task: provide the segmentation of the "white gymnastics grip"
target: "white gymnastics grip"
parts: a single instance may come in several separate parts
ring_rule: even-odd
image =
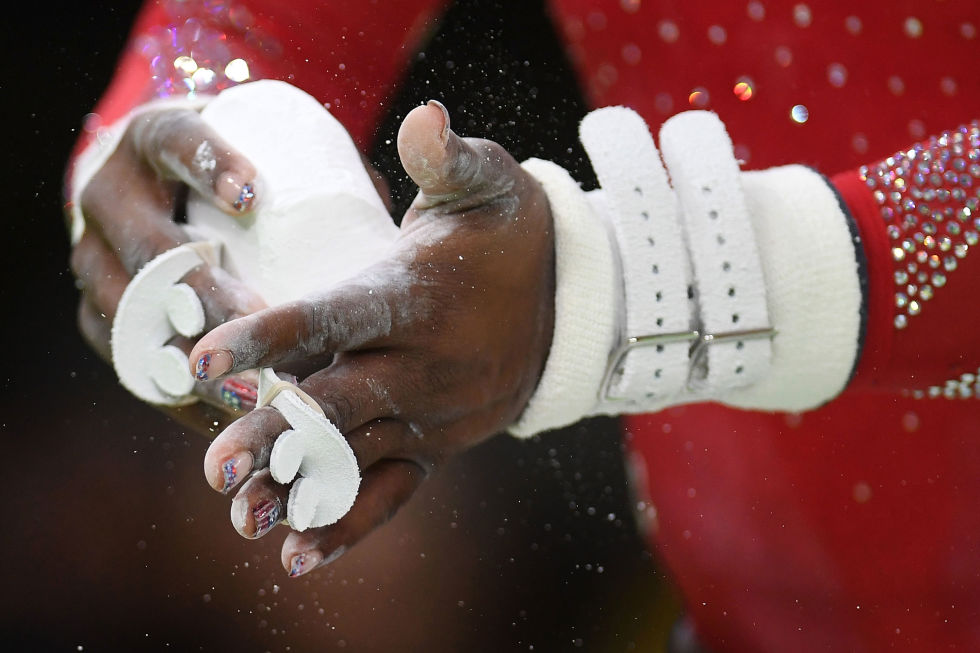
[[[358,492],[360,477],[357,461],[347,441],[336,427],[326,418],[318,405],[297,387],[278,378],[270,367],[260,370],[258,397],[258,406],[270,405],[276,408],[291,426],[278,437],[271,453],[270,470],[274,479],[283,485],[292,482],[287,504],[287,518],[290,526],[297,531],[324,526],[334,523],[350,510]]]
[[[194,383],[186,356],[180,349],[166,344],[177,334],[192,337],[199,334],[205,325],[203,307],[193,290],[179,281],[190,271],[203,264],[217,265],[217,246],[207,242],[197,242],[183,245],[159,255],[141,269],[127,286],[119,302],[111,333],[112,362],[121,384],[136,396],[150,403],[162,405],[184,405],[196,401],[189,395]]]

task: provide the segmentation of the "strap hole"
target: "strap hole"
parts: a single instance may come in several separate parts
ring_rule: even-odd
[[[653,274],[659,274],[659,265],[657,264],[653,264],[651,269],[652,269]]]
[[[688,286],[687,291],[688,300],[689,299],[693,299],[694,297],[694,290],[692,286]]]
[[[660,302],[662,299],[662,293],[661,291],[657,291],[655,297],[657,302]]]
[[[702,189],[701,189],[704,194],[710,194],[712,189],[708,186],[703,186]]]
[[[744,342],[742,341],[738,341],[736,344],[736,348],[737,350],[741,350],[744,349]]]
[[[710,210],[708,214],[709,218],[714,220],[718,218],[718,211],[714,210]]]
[[[656,350],[658,353],[662,353],[664,351],[664,347],[662,344],[658,344],[657,346],[656,344]]]
[[[662,369],[656,369],[654,373],[655,378],[661,378],[662,373]]]
[[[642,196],[643,195],[643,191],[641,187],[637,186],[635,187],[634,188],[634,192],[637,194]]]
[[[729,287],[728,291],[727,293],[729,297],[734,297],[736,293],[735,288],[736,287]]]
[[[739,320],[739,315],[736,313],[731,316],[732,322],[733,324],[738,322]]]
[[[663,325],[663,318],[657,318],[656,320],[656,324],[658,327],[662,327]]]
[[[723,245],[727,242],[723,235],[719,234],[716,237],[717,242],[719,245]]]
[[[655,244],[655,239],[654,241],[653,237],[647,237],[647,241],[650,246],[654,246]]]
[[[743,366],[740,365],[736,367],[735,372],[737,374],[741,374],[744,370]]]
[[[731,266],[730,262],[726,261],[722,263],[722,267],[723,271],[730,271],[731,267]]]
[[[644,220],[649,220],[649,213],[646,211],[642,211],[641,214]]]

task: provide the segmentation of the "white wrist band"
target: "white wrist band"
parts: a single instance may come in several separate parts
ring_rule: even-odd
[[[742,174],[734,157],[731,142],[716,115],[693,111],[670,119],[659,136],[670,184],[645,124],[632,111],[616,107],[595,111],[582,122],[581,137],[603,188],[587,194],[571,183],[555,183],[557,173],[540,165],[525,167],[542,183],[555,216],[556,244],[574,224],[577,235],[588,232],[579,220],[592,220],[592,247],[608,247],[612,269],[623,277],[610,284],[590,274],[561,274],[576,267],[567,250],[556,245],[557,290],[554,339],[542,379],[513,433],[524,436],[572,423],[588,415],[652,412],[674,405],[711,400],[745,408],[797,411],[815,407],[841,392],[849,377],[858,349],[862,297],[849,221],[828,184],[818,174],[798,166]],[[603,287],[615,295],[612,301],[597,302],[592,299]],[[596,362],[596,346],[609,346],[605,364]],[[611,320],[601,314],[599,304],[619,310]],[[589,383],[592,387],[592,405],[582,403]],[[600,226],[609,226],[611,238],[599,239]],[[584,302],[559,301],[577,295],[591,298]]]

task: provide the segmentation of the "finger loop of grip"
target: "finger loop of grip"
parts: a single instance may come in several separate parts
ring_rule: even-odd
[[[270,472],[278,483],[293,483],[287,504],[287,514],[291,527],[298,531],[329,525],[337,521],[347,513],[353,505],[360,483],[360,473],[356,458],[348,442],[336,427],[325,416],[318,404],[299,388],[278,378],[270,367],[260,370],[258,405],[270,405],[280,412],[291,427],[278,436],[270,457]]]

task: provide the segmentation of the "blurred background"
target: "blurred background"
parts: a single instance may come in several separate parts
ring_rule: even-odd
[[[430,480],[395,519],[329,568],[295,581],[288,578],[279,563],[280,530],[258,542],[244,541],[228,524],[229,501],[207,488],[201,468],[207,443],[121,390],[111,369],[85,347],[75,327],[77,294],[68,265],[68,242],[61,209],[61,171],[82,122],[108,82],[139,3],[19,4],[26,16],[3,21],[7,54],[1,86],[12,150],[6,157],[4,195],[12,204],[3,221],[2,292],[4,340],[0,427],[6,451],[3,479],[7,521],[0,552],[6,582],[0,603],[0,627],[7,650],[56,651],[216,650],[293,651],[347,649],[361,651],[658,650],[678,613],[676,599],[637,534],[616,423],[599,419],[528,443],[498,437],[462,456]],[[570,148],[584,106],[539,2],[480,1],[450,11],[413,68],[376,137],[371,159],[390,178],[396,205],[403,210],[415,192],[398,168],[393,139],[402,116],[421,101],[435,96],[447,104],[461,135],[493,135],[519,159],[535,155],[557,160],[582,180],[590,175],[580,150]],[[463,57],[488,63],[476,69],[457,64]]]

